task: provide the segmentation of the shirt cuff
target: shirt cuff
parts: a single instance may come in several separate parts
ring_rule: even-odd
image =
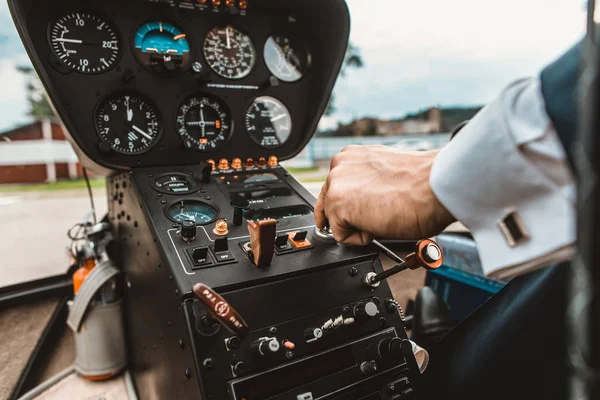
[[[477,244],[485,275],[497,278],[508,278],[570,257],[576,236],[575,227],[574,182],[562,147],[546,113],[538,79],[516,81],[472,119],[447,146],[441,150],[433,166],[430,179],[431,187],[442,204],[470,230]]]

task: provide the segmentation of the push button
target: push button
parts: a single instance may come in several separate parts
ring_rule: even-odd
[[[208,252],[208,247],[199,247],[191,250],[188,250],[193,262],[194,266],[204,266],[212,263],[209,257]]]
[[[307,235],[307,231],[299,231],[295,232],[289,232],[288,235],[293,246],[297,249],[303,249],[310,248],[312,245],[309,240],[306,239]]]

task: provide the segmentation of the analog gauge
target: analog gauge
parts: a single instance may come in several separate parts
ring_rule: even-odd
[[[203,95],[195,95],[188,98],[179,106],[176,118],[176,128],[183,142],[186,147],[202,151],[212,151],[220,149],[226,144],[230,137],[232,132],[232,121],[227,106],[217,99],[211,96]]]
[[[255,99],[246,112],[245,120],[246,130],[252,139],[263,148],[272,149],[282,146],[288,139],[291,133],[292,127],[291,115],[285,105],[275,98],[267,96],[263,96]]]
[[[194,221],[198,225],[205,225],[214,222],[218,217],[219,213],[216,208],[204,202],[196,200],[182,200],[170,206],[166,210],[166,214],[168,218],[175,222],[179,222],[180,223],[186,220]]]
[[[176,75],[186,68],[190,63],[190,47],[186,34],[171,24],[165,22],[158,21],[154,22],[149,22],[141,26],[136,32],[134,41],[135,53],[138,59],[143,66],[150,69],[159,74],[164,75]]]
[[[86,74],[94,74],[103,72],[114,66],[119,57],[120,43],[116,28],[114,24],[94,14],[83,13],[71,13],[60,18],[51,25],[49,31],[49,39],[51,47],[54,53],[60,60],[64,64],[72,70]]]
[[[200,189],[201,183],[191,175],[179,173],[173,173],[171,174],[161,175],[153,181],[153,186],[157,191],[168,194],[176,194],[183,195],[192,193]]]
[[[109,148],[118,153],[131,155],[144,153],[154,146],[158,141],[162,129],[157,109],[149,102],[137,95],[120,93],[111,96],[102,101],[96,110],[96,129],[103,142],[108,144]]]
[[[286,82],[294,82],[299,80],[305,73],[310,63],[310,57],[308,53],[303,47],[298,45],[285,36],[274,35],[268,38],[264,48],[264,56],[265,62],[270,72],[279,79]]]
[[[255,63],[255,51],[251,41],[250,37],[239,31],[230,25],[216,27],[209,31],[204,44],[204,54],[207,61],[211,68],[218,74],[223,77],[230,79],[241,79],[249,75]]]

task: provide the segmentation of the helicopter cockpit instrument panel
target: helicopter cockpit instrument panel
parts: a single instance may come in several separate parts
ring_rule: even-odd
[[[410,400],[416,395],[419,373],[398,307],[386,282],[369,283],[364,278],[383,271],[375,249],[341,246],[315,229],[313,210],[315,198],[278,163],[299,153],[310,140],[326,107],[347,48],[350,16],[344,0],[8,0],[11,13],[33,64],[84,166],[107,174],[108,219],[119,242],[119,264],[124,277],[129,364],[141,399],[267,400],[276,399]]]
[[[54,2],[32,0],[14,3],[12,8],[23,40],[52,100],[76,147],[92,161],[113,170],[144,166],[197,164],[208,159],[254,158],[276,156],[282,160],[295,155],[312,135],[325,107],[343,57],[346,43],[347,17],[337,20],[341,9],[338,3],[257,1],[205,0],[159,2],[138,0],[101,2],[72,0]]]

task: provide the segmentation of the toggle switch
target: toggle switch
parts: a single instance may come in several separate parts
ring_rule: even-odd
[[[194,266],[204,266],[212,264],[212,260],[210,258],[208,254],[208,247],[199,247],[188,250],[188,251],[192,259]]]
[[[228,237],[222,237],[215,240],[213,247],[213,252],[216,259],[218,263],[222,263],[230,261],[234,261],[235,259],[232,254],[229,250],[228,245]]]
[[[281,234],[276,237],[275,242],[275,246],[278,251],[283,251],[290,250],[293,248],[291,243],[289,241],[289,236],[286,234]]]
[[[304,249],[312,247],[312,246],[311,242],[307,239],[306,240],[307,235],[307,231],[299,231],[297,232],[289,232],[288,235],[293,246],[297,249]]]

